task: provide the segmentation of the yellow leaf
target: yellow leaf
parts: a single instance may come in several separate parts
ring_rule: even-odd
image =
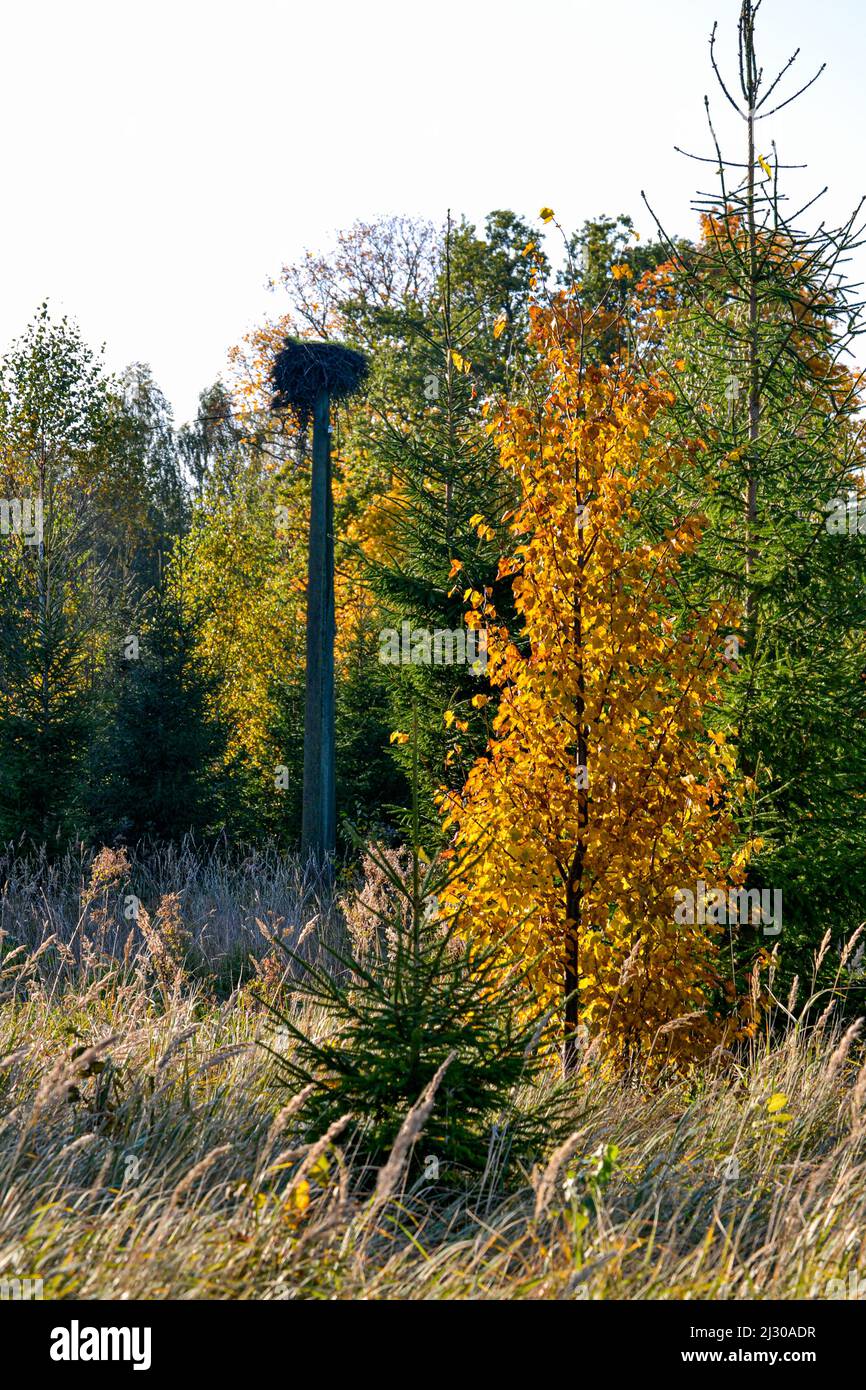
[[[554,210],[547,206],[545,206],[540,209],[539,215],[544,223],[548,223],[554,219]]]
[[[409,742],[409,734],[401,731],[393,731],[390,735],[389,744],[398,744],[402,745]]]
[[[772,177],[772,170],[765,157],[758,155],[758,161],[762,169],[768,177]]]
[[[302,1180],[293,1191],[293,1201],[295,1209],[301,1212],[305,1211],[310,1203],[310,1183],[306,1180]]]
[[[476,708],[482,708],[489,702],[489,696],[484,694],[477,694],[471,698],[471,704]]]
[[[494,324],[493,331],[494,338],[497,339],[501,336],[507,326],[508,321],[507,314],[503,311],[497,318]]]
[[[767,1111],[772,1114],[783,1109],[788,1101],[788,1097],[782,1093],[774,1093],[767,1102]]]
[[[312,1178],[321,1185],[324,1186],[328,1179],[330,1174],[330,1165],[326,1154],[322,1154],[309,1171]]]

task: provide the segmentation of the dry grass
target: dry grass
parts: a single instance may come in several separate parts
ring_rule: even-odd
[[[448,1175],[391,1191],[401,1154],[375,1195],[362,1195],[353,1182],[352,1157],[341,1152],[339,1125],[325,1145],[305,1143],[302,1099],[292,1103],[274,1087],[273,1061],[259,1043],[268,1021],[249,984],[222,994],[182,959],[185,940],[264,946],[254,923],[273,911],[299,932],[335,930],[329,899],[319,901],[297,866],[246,868],[194,863],[191,853],[150,871],[149,928],[158,935],[162,898],[179,894],[165,909],[167,952],[117,918],[125,883],[95,883],[91,863],[52,870],[5,866],[3,963],[0,974],[0,1278],[42,1278],[45,1297],[124,1298],[823,1298],[830,1279],[866,1271],[866,1069],[859,1069],[859,1039],[830,1016],[809,1028],[794,1019],[777,1039],[757,1038],[739,1059],[725,1058],[699,1076],[647,1091],[606,1076],[602,1062],[590,1060],[575,1087],[571,1138],[506,1191],[495,1181],[496,1153],[484,1175],[468,1187]],[[408,1127],[424,1153],[418,1111]]]
[[[56,974],[59,963],[71,968],[60,976],[80,984],[83,971],[111,960],[134,958],[146,944],[146,927],[151,919],[171,914],[187,938],[192,961],[227,989],[241,982],[251,953],[261,953],[264,936],[281,935],[296,949],[311,949],[343,932],[334,907],[334,893],[324,885],[313,863],[281,855],[274,848],[230,855],[222,844],[207,852],[186,839],[181,845],[164,847],[140,854],[102,850],[98,855],[82,846],[53,861],[42,855],[17,855],[13,848],[0,853],[0,939],[5,955],[11,943],[31,952],[42,948]],[[144,907],[144,923],[139,922],[134,898]]]

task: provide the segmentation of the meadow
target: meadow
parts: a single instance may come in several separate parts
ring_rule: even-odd
[[[3,861],[0,1062],[0,1280],[41,1280],[44,1298],[181,1299],[741,1299],[841,1297],[866,1271],[866,1079],[857,1027],[840,1022],[841,997],[777,1004],[759,1035],[686,1078],[662,1075],[651,1084],[612,1075],[600,1047],[588,1047],[570,1095],[567,1138],[504,1181],[497,1169],[495,1140],[483,1172],[408,1176],[407,1156],[424,1150],[424,1119],[416,1112],[372,1183],[359,1180],[352,1148],[308,1137],[302,1096],[281,1088],[271,1049],[292,1045],[275,1034],[266,1001],[284,994],[290,969],[278,969],[260,927],[283,919],[311,956],[346,931],[346,913],[300,863],[265,855],[234,862],[189,845],[130,864],[137,887],[147,882],[156,902],[146,939],[130,931],[116,857],[77,853],[54,865],[10,857]],[[328,1028],[326,1017],[302,1020],[314,1034]]]

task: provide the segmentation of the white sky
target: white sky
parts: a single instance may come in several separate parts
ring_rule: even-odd
[[[133,360],[149,361],[180,422],[194,414],[198,391],[223,369],[226,351],[251,325],[285,305],[265,289],[266,279],[305,247],[318,248],[355,219],[402,211],[441,220],[448,205],[480,223],[487,209],[506,206],[532,216],[546,203],[569,228],[598,213],[630,212],[645,237],[653,230],[639,195],[643,187],[669,229],[690,235],[696,226],[688,204],[702,170],[673,151],[674,144],[708,155],[702,102],[709,91],[729,155],[740,149],[744,128],[715,93],[706,42],[716,16],[731,78],[739,0],[324,0],[246,0],[245,5],[217,0],[1,0],[0,123],[3,133],[3,217],[0,226],[0,351],[21,331],[42,298],[74,317],[114,370]],[[866,115],[866,4],[859,0],[764,0],[758,31],[767,71],[801,44],[801,80],[825,59],[829,70],[802,101],[763,126],[768,153],[771,126],[783,160],[809,163],[803,194],[829,184],[825,215],[838,220],[866,191],[862,149]]]

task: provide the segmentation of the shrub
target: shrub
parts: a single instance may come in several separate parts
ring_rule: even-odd
[[[463,939],[458,918],[441,916],[437,903],[454,872],[441,861],[428,864],[416,848],[403,863],[374,846],[367,849],[366,862],[378,878],[372,892],[368,882],[358,895],[354,918],[373,919],[381,930],[369,933],[366,950],[356,931],[346,953],[327,948],[331,968],[315,965],[286,948],[300,976],[292,987],[296,1009],[271,1009],[277,1023],[293,1040],[285,1051],[272,1047],[281,1079],[294,1090],[311,1087],[303,1109],[314,1138],[349,1111],[353,1118],[353,1138],[363,1160],[373,1166],[389,1152],[406,1114],[450,1056],[425,1132],[424,1157],[439,1160],[427,1175],[441,1167],[478,1171],[489,1164],[502,1172],[517,1159],[533,1157],[555,1130],[563,1092],[557,1087],[541,1089],[547,1100],[527,1109],[519,1099],[546,1064],[540,1046],[545,1024],[526,978],[532,962],[506,966],[502,945],[477,947]],[[324,1037],[296,1023],[304,1005],[319,1006],[326,1020]],[[409,1170],[424,1166],[417,1156]]]

